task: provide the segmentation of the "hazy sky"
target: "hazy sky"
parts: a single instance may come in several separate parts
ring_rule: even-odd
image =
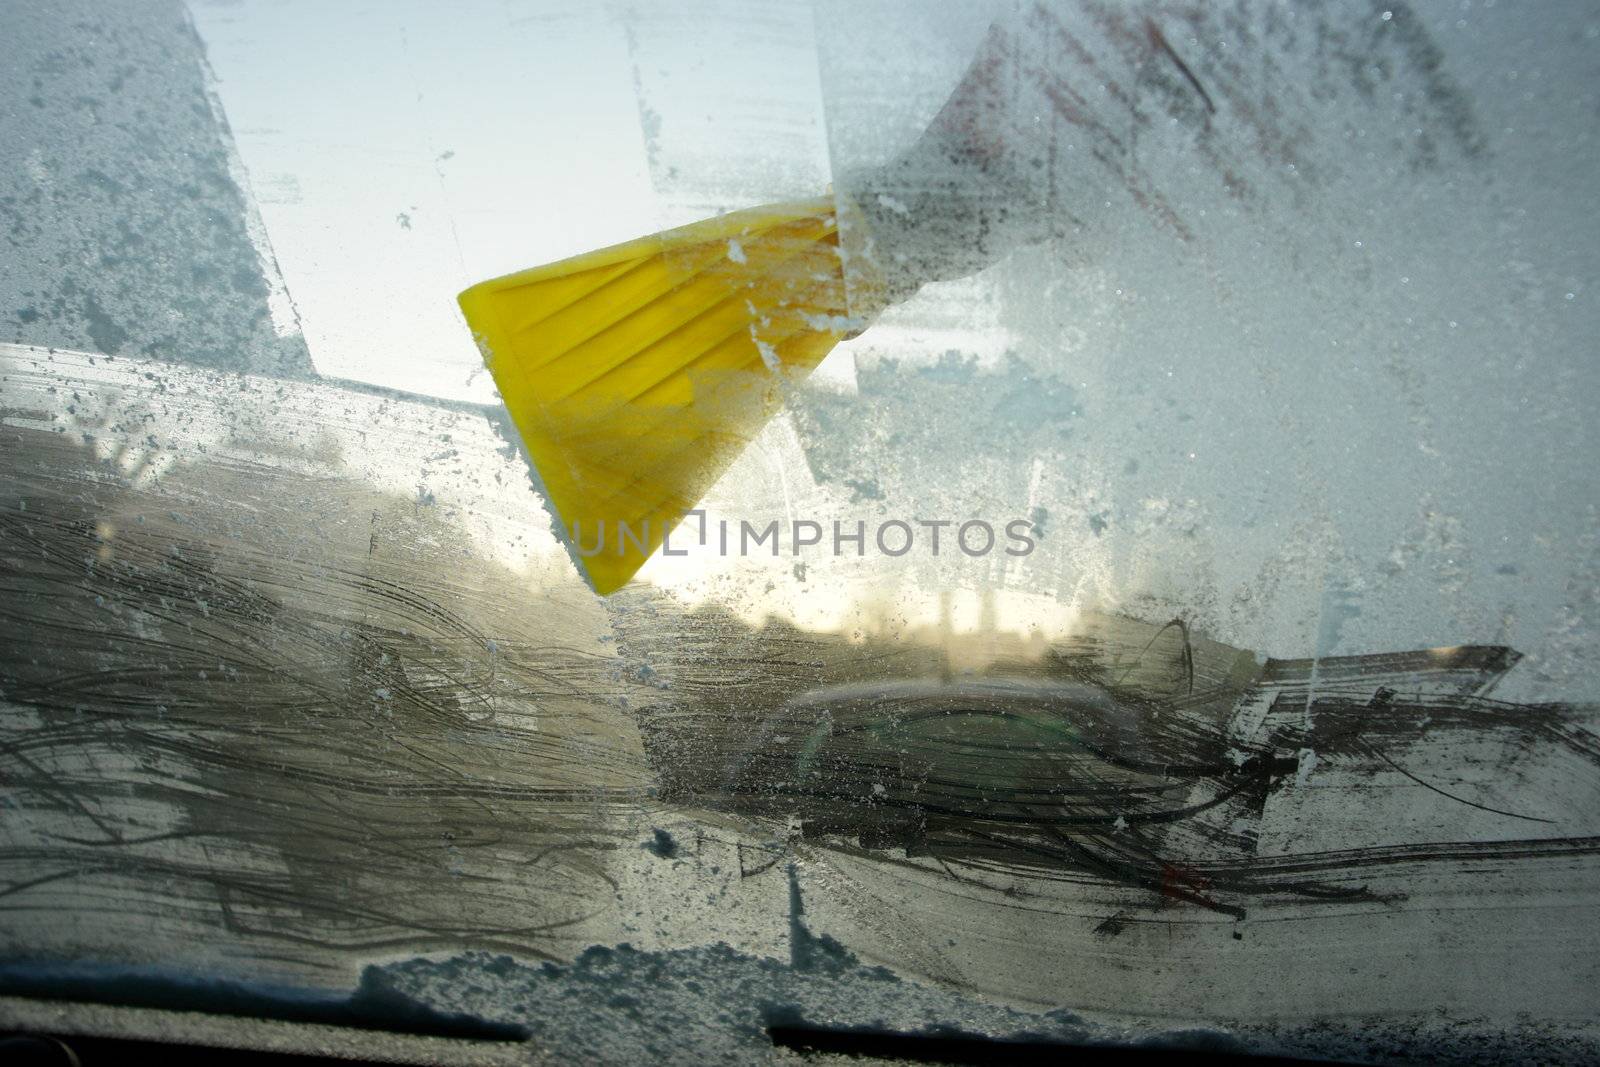
[[[625,240],[708,213],[692,204],[723,173],[724,209],[823,191],[828,178],[810,10],[805,5],[773,6],[762,20],[656,21],[606,6],[487,0],[442,5],[427,2],[194,4],[193,10],[264,223],[320,372],[443,397],[489,401],[493,389],[454,303],[455,293],[477,281]],[[704,34],[726,36],[728,48],[709,48]],[[674,218],[674,188],[689,199]]]

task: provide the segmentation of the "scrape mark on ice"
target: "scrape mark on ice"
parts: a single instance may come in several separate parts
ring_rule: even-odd
[[[740,243],[735,239],[729,239],[727,255],[730,260],[738,264],[743,264],[747,263],[747,257]]]
[[[1298,767],[1296,772],[1295,785],[1300,790],[1306,787],[1318,761],[1315,751],[1310,748],[1302,748],[1298,754]]]

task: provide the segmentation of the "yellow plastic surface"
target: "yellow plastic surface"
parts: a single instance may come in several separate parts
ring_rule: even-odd
[[[829,197],[742,211],[475,285],[458,299],[578,561],[597,592],[607,595],[626,584],[780,406],[782,385],[807,375],[840,340],[864,327],[847,296],[836,201]]]

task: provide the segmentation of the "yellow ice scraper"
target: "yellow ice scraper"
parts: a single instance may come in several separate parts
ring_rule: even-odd
[[[461,293],[458,299],[576,558],[597,592],[605,595],[625,585],[781,404],[782,387],[807,375],[840,340],[857,332],[882,308],[882,285],[860,248],[865,236],[857,212],[832,196],[741,211],[479,284]]]

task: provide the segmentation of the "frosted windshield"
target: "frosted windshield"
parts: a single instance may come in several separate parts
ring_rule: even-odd
[[[0,13],[0,994],[257,1013],[485,1037],[568,1057],[750,1060],[790,1046],[923,1054],[919,1041],[1141,1042],[1390,1061],[1592,1054],[1600,788],[1596,472],[1596,16],[1585,4],[722,4],[642,8],[502,1],[460,4],[47,3]]]

